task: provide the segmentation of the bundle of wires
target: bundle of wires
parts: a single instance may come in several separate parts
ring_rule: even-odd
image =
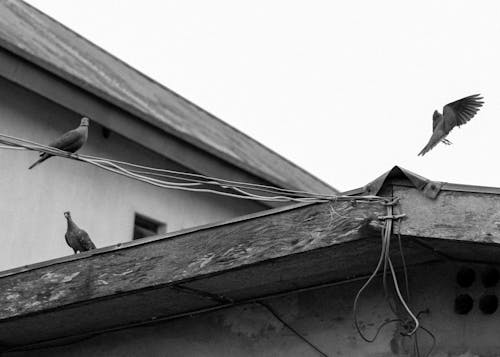
[[[429,311],[422,311],[415,315],[409,307],[407,301],[410,297],[408,276],[406,264],[402,248],[401,236],[398,232],[399,249],[401,257],[403,269],[406,294],[406,299],[404,298],[400,288],[396,273],[390,254],[390,244],[392,235],[393,223],[393,219],[400,218],[405,215],[393,215],[393,203],[398,200],[396,198],[393,202],[385,203],[387,207],[387,216],[379,218],[385,219],[385,224],[381,234],[382,245],[380,256],[376,267],[368,279],[358,291],[355,297],[353,305],[353,319],[356,330],[362,339],[367,342],[374,342],[383,328],[387,325],[393,323],[399,323],[404,331],[403,336],[413,337],[415,356],[420,357],[420,352],[416,332],[421,329],[432,338],[432,345],[425,357],[430,356],[435,346],[435,337],[428,329],[422,326],[419,321],[419,316],[423,313]],[[373,337],[367,337],[362,331],[359,324],[358,315],[358,310],[359,300],[363,292],[380,272],[382,267],[382,280],[384,295],[390,309],[394,315],[398,316],[396,308],[389,296],[389,291],[387,281],[387,273],[389,272],[392,279],[397,298],[409,318],[410,319],[403,319],[398,317],[387,320],[379,325]]]
[[[86,155],[74,154],[28,140],[0,133],[0,143],[4,144],[0,148],[7,149],[38,151],[87,163],[105,170],[162,188],[197,192],[212,193],[225,196],[250,200],[273,202],[294,202],[313,203],[318,202],[364,200],[369,201],[382,201],[383,197],[373,196],[361,196],[327,195],[304,191],[287,189],[264,185],[234,181],[197,174],[158,168],[154,168],[122,161]]]

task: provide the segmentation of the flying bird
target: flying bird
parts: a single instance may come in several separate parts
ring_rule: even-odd
[[[440,142],[442,142],[448,145],[452,143],[445,138],[455,126],[460,126],[466,123],[475,116],[479,109],[484,103],[480,94],[475,94],[448,104],[443,107],[443,115],[436,110],[435,109],[433,116],[433,133],[428,143],[421,151],[418,155],[424,155]]]
[[[96,247],[90,238],[87,232],[79,228],[72,219],[69,211],[63,213],[67,221],[67,230],[65,235],[65,239],[68,245],[73,249],[75,254],[78,252],[84,252],[89,250],[96,249]]]
[[[72,153],[77,151],[87,142],[88,134],[89,118],[83,117],[79,126],[75,129],[69,131],[53,141],[48,146]],[[40,159],[30,166],[29,169],[33,168],[39,164],[53,156],[53,155],[46,153],[40,153]]]

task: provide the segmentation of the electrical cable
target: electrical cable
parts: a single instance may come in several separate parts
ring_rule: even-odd
[[[386,246],[384,238],[384,228],[381,233],[382,237],[382,244],[380,256],[376,267],[368,279],[362,286],[358,291],[355,297],[353,305],[353,319],[355,327],[357,331],[361,338],[367,342],[374,342],[381,328],[378,329],[377,332],[373,338],[369,338],[364,335],[360,328],[357,315],[358,313],[358,301],[361,295],[378,273],[383,262],[384,261]]]
[[[382,241],[381,246],[381,250],[378,262],[374,270],[368,279],[358,291],[355,297],[353,305],[353,318],[355,327],[361,338],[367,342],[374,342],[384,323],[379,327],[375,336],[371,338],[364,335],[359,325],[358,318],[358,302],[361,295],[377,274],[383,265],[383,281],[384,295],[392,312],[397,315],[395,306],[393,306],[388,296],[388,291],[386,277],[388,267],[398,299],[401,304],[414,323],[414,327],[404,335],[410,336],[414,334],[419,327],[419,321],[408,306],[399,289],[399,284],[390,255],[390,242],[392,234],[393,220],[397,217],[402,217],[401,215],[397,216],[393,216],[393,205],[396,201],[383,203],[387,206],[387,216],[379,218],[385,219],[385,223],[381,233],[381,237]],[[409,297],[409,288],[407,288],[407,294]],[[405,282],[407,286],[408,282],[406,277]],[[402,319],[395,319],[398,320],[402,323]],[[406,262],[403,263],[406,267]]]
[[[233,185],[242,185],[248,188],[262,189],[264,188],[282,192],[291,193],[304,196],[324,198],[330,198],[335,196],[320,194],[304,191],[286,189],[265,185],[247,183],[222,179],[196,174],[165,169],[153,168],[145,166],[112,159],[103,159],[98,157],[87,155],[81,155],[71,154],[64,151],[28,140],[15,137],[3,134],[0,134],[1,137],[11,140],[3,140],[6,144],[21,146],[29,150],[47,152],[51,154],[57,155],[57,153],[66,154],[61,156],[77,159],[89,159],[121,164],[133,167],[151,170],[159,172],[164,172],[184,176],[201,178],[220,182],[224,182]],[[18,141],[25,144],[33,145],[34,147],[13,142],[11,141]]]
[[[435,348],[436,344],[436,339],[434,335],[431,331],[426,328],[422,326],[419,327],[430,336],[432,340],[432,344],[431,347],[428,352],[427,352],[425,357],[429,357]]]
[[[380,201],[384,198],[369,195],[365,196],[326,195],[304,191],[286,189],[265,185],[247,183],[216,178],[202,175],[149,167],[117,160],[100,158],[88,155],[79,155],[66,152],[46,145],[4,134],[0,134],[0,143],[7,145],[0,148],[8,149],[37,151],[83,162],[117,174],[163,188],[205,193],[211,193],[236,198],[260,201],[279,202],[292,202],[311,203],[335,201]],[[177,180],[176,183],[157,178],[161,177]],[[264,192],[271,195],[256,194],[249,191]],[[214,186],[218,189],[209,188]]]
[[[256,302],[265,308],[279,321],[288,329],[304,342],[307,344],[316,351],[320,355],[324,357],[328,357],[328,355],[307,339],[295,329],[285,321],[267,304],[260,301]]]

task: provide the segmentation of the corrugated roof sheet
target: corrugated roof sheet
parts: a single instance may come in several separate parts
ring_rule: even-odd
[[[8,0],[0,2],[0,46],[5,48],[68,81],[128,111],[155,126],[276,185],[284,187],[326,193],[337,192],[333,188],[289,161],[165,87],[144,75],[36,9],[21,1]]]

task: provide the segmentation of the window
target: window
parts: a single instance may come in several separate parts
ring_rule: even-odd
[[[137,213],[135,215],[133,235],[133,240],[156,235],[166,232],[166,224]]]

